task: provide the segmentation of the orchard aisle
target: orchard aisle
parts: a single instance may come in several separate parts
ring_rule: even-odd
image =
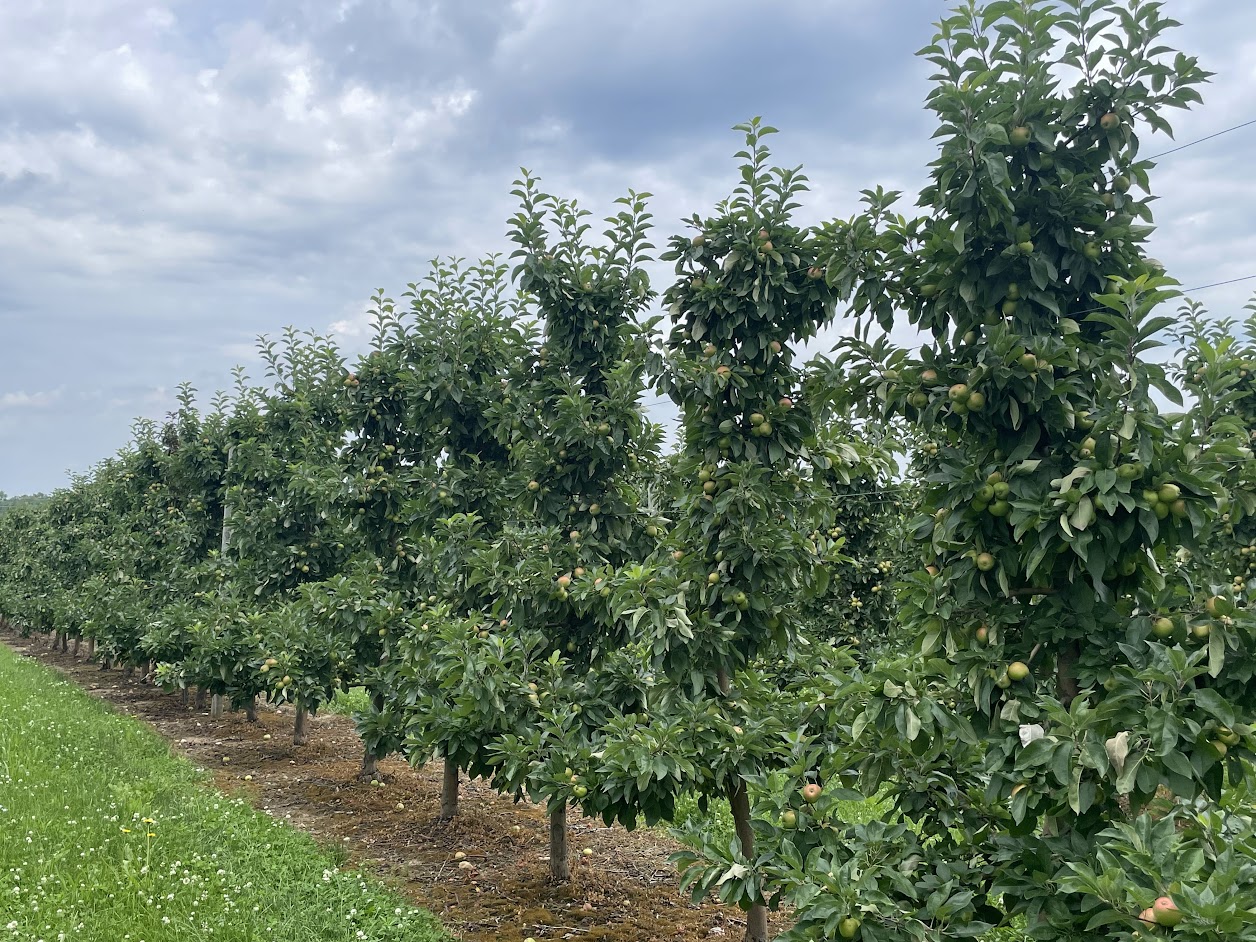
[[[243,714],[228,714],[220,721],[180,706],[178,698],[67,655],[47,651],[45,638],[21,638],[6,629],[0,639],[15,651],[38,659],[97,699],[148,724],[192,762],[209,770],[217,786],[347,854],[349,862],[379,875],[414,902],[435,912],[459,939],[511,942],[572,938],[618,942],[663,938],[680,941],[740,936],[745,917],[738,909],[708,904],[696,906],[676,893],[676,873],[666,858],[679,846],[656,831],[629,832],[580,817],[571,821],[575,878],[569,887],[548,883],[548,823],[540,807],[512,802],[475,782],[464,783],[462,814],[451,826],[433,825],[440,803],[440,767],[415,770],[395,757],[379,763],[387,783],[381,787],[357,780],[362,746],[349,718],[325,714],[312,719],[310,745],[292,746],[292,712],[259,709],[257,723],[248,723]],[[187,791],[200,791],[191,765],[167,758],[165,744],[138,724],[93,708],[74,686],[56,683],[50,674],[0,647],[0,713],[7,718],[23,712],[48,718],[30,729],[90,754],[97,744],[142,743],[121,772],[110,760],[92,759],[78,790],[87,796],[90,780],[98,780],[101,795],[144,794],[155,787],[167,764],[179,769]],[[320,883],[325,855],[301,835],[280,828],[299,849],[287,853],[313,873],[312,883]],[[0,806],[13,806],[17,785],[0,777]],[[215,834],[198,845],[207,854],[220,845]],[[7,850],[0,852],[0,873],[15,865]],[[0,930],[13,918],[0,898]],[[27,792],[58,787],[39,777]],[[7,830],[15,830],[12,807],[2,812]],[[366,938],[385,941],[394,937],[376,931]],[[251,935],[239,933],[212,937],[248,939]],[[151,932],[136,938],[164,940]],[[244,804],[234,813],[249,815]]]

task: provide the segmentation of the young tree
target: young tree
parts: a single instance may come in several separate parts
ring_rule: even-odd
[[[647,339],[653,324],[638,322],[652,295],[642,266],[650,249],[645,194],[631,193],[617,202],[624,208],[607,220],[606,245],[590,245],[588,212],[571,202],[541,192],[535,179],[525,174],[515,190],[523,205],[511,222],[519,287],[543,326],[544,341],[512,382],[510,402],[503,400],[499,413],[508,430],[518,498],[530,513],[522,528],[498,541],[483,561],[498,595],[493,614],[508,618],[513,630],[541,635],[538,651],[554,653],[546,662],[551,682],[530,700],[549,700],[528,732],[502,742],[498,786],[546,801],[550,818],[550,866],[554,879],[569,880],[566,815],[569,803],[585,797],[588,789],[572,766],[583,764],[596,723],[577,699],[589,674],[622,646],[622,638],[608,635],[603,591],[610,574],[653,544],[637,511],[636,477],[658,445],[659,433],[645,418],[642,404]]]
[[[707,796],[724,795],[730,804],[740,852],[722,883],[724,895],[748,907],[747,941],[767,938],[764,889],[751,865],[757,854],[747,783],[761,776],[770,744],[779,744],[775,710],[753,667],[758,659],[790,650],[797,634],[797,602],[807,592],[824,588],[828,574],[810,534],[824,517],[816,475],[804,474],[813,462],[819,474],[832,467],[830,455],[807,450],[815,435],[811,409],[802,395],[802,375],[794,363],[796,345],[809,339],[832,314],[836,297],[817,262],[814,235],[791,222],[798,195],[807,187],[800,171],[771,168],[765,138],[775,131],[756,120],[736,128],[747,135],[740,184],[711,218],[692,218],[693,236],[676,236],[664,258],[675,262],[678,279],[665,296],[674,323],[668,342],[668,367],[661,385],[683,409],[684,456],[678,472],[688,487],[669,540],[692,632],[663,641],[658,664],[697,709],[715,719],[727,715],[731,741],[706,738],[694,764],[705,772],[687,783]],[[702,893],[714,883],[702,854],[681,860]],[[752,744],[741,743],[753,724]]]

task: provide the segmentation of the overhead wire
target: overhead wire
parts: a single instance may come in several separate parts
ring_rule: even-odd
[[[1224,135],[1256,124],[1256,118],[1222,130],[1190,142],[1183,144],[1147,158],[1152,161],[1178,152]]]

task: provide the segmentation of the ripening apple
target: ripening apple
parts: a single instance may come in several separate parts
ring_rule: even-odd
[[[1009,142],[1016,147],[1024,147],[1030,142],[1032,135],[1030,129],[1025,126],[1016,126],[1009,133]]]
[[[1121,123],[1120,117],[1114,113],[1110,112],[1103,115],[1100,120],[1100,126],[1106,131],[1113,131],[1120,127]]]
[[[820,785],[815,783],[809,783],[801,789],[801,795],[804,801],[810,804],[813,804],[818,801],[822,793],[822,789]]]
[[[1183,920],[1183,915],[1170,897],[1164,896],[1155,900],[1152,909],[1155,921],[1158,925],[1170,927],[1176,926]]]
[[[793,829],[797,827],[798,818],[796,813],[793,809],[788,809],[782,814],[781,821],[782,827],[786,829]]]
[[[1017,682],[1025,680],[1029,676],[1030,670],[1028,666],[1024,662],[1018,661],[1014,661],[1007,667],[1007,674],[1010,679]]]
[[[975,562],[978,569],[983,572],[988,572],[994,569],[996,564],[995,557],[989,553],[982,553],[977,555]]]
[[[1222,596],[1212,596],[1205,603],[1205,609],[1207,613],[1215,618],[1225,617],[1233,614],[1234,609],[1233,605],[1229,600]]]
[[[1102,254],[1102,250],[1099,244],[1089,240],[1083,247],[1083,254],[1088,258],[1092,260],[1098,260]]]
[[[854,939],[858,933],[861,925],[860,919],[848,916],[839,921],[838,926],[838,932],[841,937],[845,939]]]

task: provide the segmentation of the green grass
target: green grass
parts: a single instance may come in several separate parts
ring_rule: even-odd
[[[240,799],[224,797],[191,763],[172,756],[165,741],[136,721],[113,713],[49,671],[0,645],[0,908],[0,940],[98,940],[106,942],[172,942],[191,939],[239,942],[357,942],[436,942],[449,938],[432,914],[413,908],[373,879],[339,866],[343,861],[307,837],[257,811]]]
[[[347,691],[337,691],[326,707],[327,712],[351,717],[356,713],[367,713],[370,708],[370,700],[364,687],[354,687]]]

